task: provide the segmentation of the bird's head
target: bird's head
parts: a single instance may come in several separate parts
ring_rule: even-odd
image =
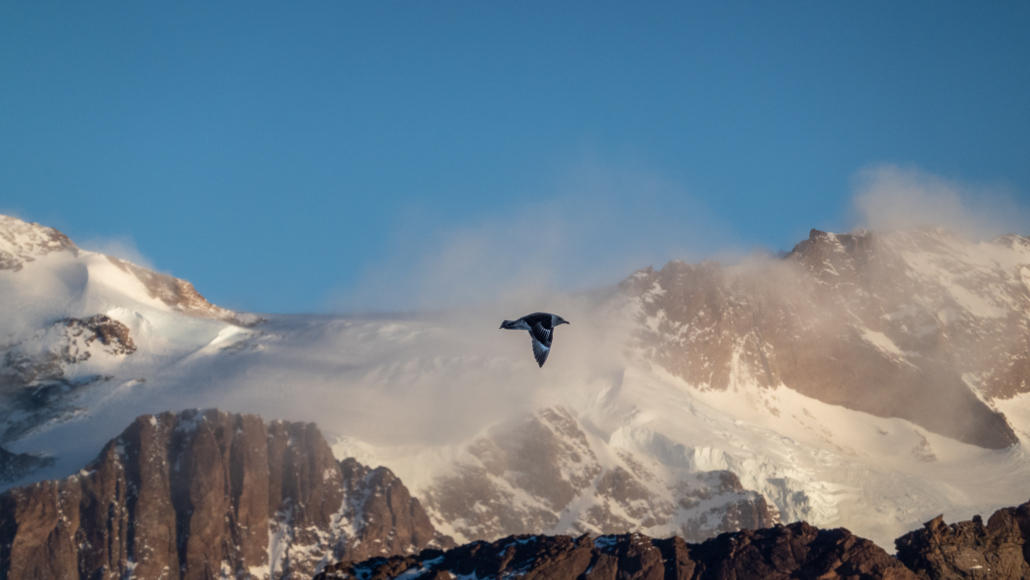
[[[561,317],[556,315],[555,318],[555,322],[554,320],[553,326],[555,326],[563,324],[571,324],[570,322],[566,320]]]

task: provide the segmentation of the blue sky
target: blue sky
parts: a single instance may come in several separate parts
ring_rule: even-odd
[[[0,4],[0,212],[57,227],[85,246],[136,255],[158,269],[189,280],[214,303],[263,313],[418,308],[489,297],[528,280],[548,289],[570,289],[615,282],[636,268],[674,258],[697,260],[755,248],[788,249],[814,228],[841,230],[857,225],[852,203],[865,171],[885,164],[958,185],[960,191],[990,190],[1023,209],[1030,197],[1030,4],[951,2],[653,2],[483,3],[479,2],[107,3],[7,2]]]

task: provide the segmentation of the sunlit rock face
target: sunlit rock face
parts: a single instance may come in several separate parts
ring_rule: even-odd
[[[53,228],[41,226],[37,224],[25,222],[13,217],[0,215],[0,270],[8,270],[16,272],[22,269],[26,264],[50,253],[66,251],[74,255],[78,254],[78,248],[66,235]]]
[[[369,469],[352,460],[338,464],[315,424],[278,422],[265,423],[255,415],[235,415],[211,410],[142,416],[103,449],[98,458],[76,475],[62,481],[46,481],[6,491],[0,498],[0,576],[7,578],[162,578],[205,579],[222,577],[309,578],[332,559],[413,554],[427,547],[451,547],[450,540],[436,533],[422,507],[386,468]]]
[[[1018,441],[1005,417],[992,407],[992,400],[1030,391],[1030,240],[1009,235],[988,243],[972,243],[936,227],[881,235],[868,232],[833,234],[816,230],[782,259],[762,259],[729,268],[710,262],[692,265],[672,261],[661,270],[643,269],[620,284],[623,290],[638,300],[640,311],[639,343],[647,358],[700,389],[727,390],[749,382],[767,387],[784,386],[821,401],[880,416],[906,419],[936,433],[987,448],[1004,448]]]

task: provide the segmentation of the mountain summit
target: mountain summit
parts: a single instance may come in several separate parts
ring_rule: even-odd
[[[1030,392],[1030,239],[1008,235],[989,243],[971,243],[937,227],[880,235],[865,231],[849,234],[835,234],[814,230],[783,259],[730,268],[709,262],[694,266],[672,261],[660,271],[641,270],[622,284],[624,291],[638,298],[644,323],[640,341],[649,359],[700,389],[727,390],[749,381],[769,389],[781,385],[814,399],[882,417],[901,417],[936,433],[986,448],[1005,448],[1018,442],[1015,432],[991,402]]]

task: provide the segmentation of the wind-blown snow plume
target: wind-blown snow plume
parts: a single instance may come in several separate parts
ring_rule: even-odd
[[[531,302],[553,294],[611,285],[642,264],[663,262],[674,257],[710,255],[731,244],[728,225],[686,191],[653,174],[639,171],[610,171],[590,163],[553,187],[549,193],[526,192],[502,214],[484,216],[472,223],[458,223],[431,210],[408,213],[397,225],[392,255],[383,262],[364,272],[356,288],[337,292],[325,301],[331,310],[434,309],[520,300]]]
[[[1016,201],[1011,191],[1000,185],[975,185],[947,179],[923,171],[914,167],[901,167],[894,165],[878,165],[859,172],[854,179],[855,189],[852,205],[860,227],[885,232],[924,226],[940,226],[976,241],[989,240],[1006,233],[1026,234],[1030,219],[1030,211]]]

